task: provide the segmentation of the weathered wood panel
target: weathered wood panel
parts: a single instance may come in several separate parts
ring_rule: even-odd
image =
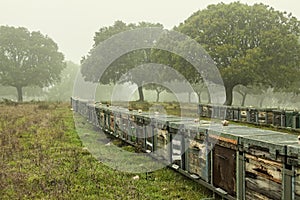
[[[137,124],[136,126],[136,130],[137,142],[139,145],[144,147],[145,134],[144,127],[142,124]]]
[[[154,151],[154,139],[151,125],[149,123],[146,127],[146,145],[145,149],[152,152]]]
[[[236,155],[236,151],[217,145],[215,145],[213,153],[213,182],[214,186],[219,187],[226,191],[227,192],[231,195],[235,196],[236,194],[236,158],[235,160]]]
[[[121,136],[121,131],[122,133],[121,129],[121,125],[122,127],[121,122],[121,118],[120,114],[115,114],[115,133],[117,136]]]
[[[247,112],[245,108],[244,110],[240,110],[240,117],[239,121],[244,122],[248,121],[247,120]]]
[[[124,114],[121,114],[121,127],[120,125],[121,131],[121,138],[126,139],[127,141],[128,137],[129,125],[128,115]]]
[[[177,165],[181,167],[182,168],[184,168],[184,164],[182,158],[183,150],[184,152],[183,145],[183,135],[179,134],[173,134],[172,137],[172,143],[171,141],[172,147],[172,163]]]
[[[268,114],[264,111],[258,111],[258,122],[261,124],[266,123],[266,116]]]
[[[135,143],[137,140],[136,134],[138,133],[136,133],[137,129],[136,124],[134,121],[134,117],[131,117],[129,121],[128,136],[128,140]]]
[[[157,139],[157,149],[156,151],[158,156],[159,156],[166,160],[169,160],[167,145],[169,141],[168,136],[168,132],[166,130],[155,128]]]
[[[188,151],[188,172],[192,174],[195,174],[202,178],[204,180],[208,181],[209,177],[208,179],[209,173],[207,155],[205,143],[204,145],[203,142],[192,140],[191,139]]]
[[[100,112],[100,120],[99,118],[100,122],[100,126],[103,127],[104,127],[105,117],[104,118],[104,113],[102,112]]]
[[[105,116],[106,120],[105,118],[105,128],[107,129],[111,128],[109,126],[110,121],[110,117],[108,113],[106,113]]]
[[[260,200],[269,199],[280,200],[282,195],[282,173],[283,167],[281,163],[268,160],[247,154],[245,156],[246,160],[245,165],[245,173],[246,195],[246,199],[262,199]]]
[[[110,119],[109,125],[110,131],[114,131],[113,132],[115,131],[114,122],[114,116],[111,112],[110,117],[109,121]]]
[[[272,124],[273,118],[273,112],[269,111],[268,111],[266,115],[267,121],[266,119],[266,124]]]

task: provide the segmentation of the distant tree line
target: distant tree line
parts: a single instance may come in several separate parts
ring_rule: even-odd
[[[298,96],[300,83],[299,79],[300,71],[300,21],[289,13],[278,11],[269,6],[262,4],[249,5],[238,2],[228,4],[222,3],[210,5],[205,9],[197,11],[182,23],[176,26],[172,30],[186,35],[198,42],[209,55],[222,76],[226,95],[224,105],[233,105],[234,90],[241,98],[241,105],[245,105],[247,95],[261,95],[267,91],[288,93]],[[113,25],[101,28],[95,33],[93,46],[89,53],[82,58],[80,67],[71,62],[65,63],[63,54],[59,52],[56,44],[53,40],[39,32],[31,32],[24,28],[17,28],[5,26],[0,26],[0,85],[9,86],[16,88],[18,101],[23,101],[23,88],[38,87],[42,89],[35,91],[46,92],[48,99],[67,100],[72,94],[72,86],[78,69],[83,75],[85,80],[106,85],[119,83],[121,78],[123,82],[133,83],[138,86],[139,101],[145,101],[144,90],[152,90],[157,92],[156,102],[160,100],[160,94],[171,91],[165,86],[155,83],[157,78],[177,84],[168,73],[160,72],[154,72],[144,80],[144,76],[130,74],[133,68],[149,63],[157,63],[171,67],[183,75],[189,84],[191,84],[198,96],[199,102],[204,94],[208,95],[207,102],[211,101],[207,86],[204,80],[190,63],[180,56],[160,49],[150,48],[134,50],[121,56],[110,65],[99,79],[96,68],[100,63],[91,55],[98,45],[119,33],[126,31],[149,27],[163,28],[163,24],[144,22],[126,24],[121,21],[116,21]],[[177,44],[183,49],[187,48],[189,44]],[[183,93],[187,92],[178,88],[177,92]],[[143,81],[150,82],[143,86]]]

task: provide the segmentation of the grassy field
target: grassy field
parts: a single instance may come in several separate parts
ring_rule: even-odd
[[[144,173],[138,174],[121,172],[110,168],[98,161],[83,145],[75,129],[73,114],[68,104],[50,103],[35,103],[27,104],[8,105],[0,104],[0,199],[90,199],[192,199],[199,199],[204,198],[210,193],[197,184],[167,168],[164,168],[154,172],[149,176]],[[78,128],[84,130],[89,125],[82,120],[82,126]],[[128,146],[123,146],[122,149],[133,150]],[[92,141],[96,132],[89,135]],[[140,179],[133,179],[137,174]],[[116,145],[119,141],[113,141]]]

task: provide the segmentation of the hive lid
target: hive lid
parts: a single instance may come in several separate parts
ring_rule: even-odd
[[[251,135],[245,136],[241,139],[244,141],[249,143],[253,143],[257,142],[264,143],[267,145],[272,144],[279,146],[285,146],[288,144],[293,144],[299,141],[296,135],[287,134],[274,131],[262,130],[265,134],[263,135]]]
[[[263,130],[263,129],[254,128],[245,126],[238,125],[234,125],[224,126],[217,124],[210,126],[207,131],[209,136],[213,138],[219,138],[219,137],[231,139],[235,140],[237,142],[241,137],[240,141],[246,141],[241,139],[244,138],[246,138],[246,140],[248,136],[250,140],[254,137],[257,136],[262,136],[269,135],[278,134],[279,132]]]
[[[242,144],[244,149],[246,150],[253,147],[257,148],[258,147],[262,149],[264,149],[269,152],[272,157],[272,158],[276,158],[277,154],[285,156],[287,152],[286,153],[286,148],[288,144],[294,144],[299,141],[298,140],[297,136],[289,134],[272,131],[265,131],[265,135],[243,136],[240,140],[241,144]]]
[[[194,123],[195,123],[194,120],[195,119],[189,118],[179,118],[175,119],[175,118],[169,121],[169,127],[175,129],[184,129],[184,128],[187,124]]]
[[[171,122],[177,122],[186,121],[186,118],[184,118],[176,116],[170,115],[159,115],[157,116],[156,116],[152,119],[156,122],[164,124],[169,124]]]
[[[295,155],[300,158],[300,145],[299,141],[297,141],[293,143],[289,143],[287,146],[287,155],[290,156],[295,156]],[[300,163],[300,160],[299,161]]]

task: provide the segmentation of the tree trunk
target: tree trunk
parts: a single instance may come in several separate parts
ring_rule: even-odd
[[[137,101],[144,101],[143,87],[141,85],[139,88],[138,86],[139,100]]]
[[[208,102],[208,104],[211,104],[211,96],[209,90],[207,90]]]
[[[19,102],[23,102],[23,101],[22,87],[21,86],[17,86],[16,89],[17,89],[18,101]]]
[[[261,97],[259,104],[260,108],[262,108],[264,99],[265,99],[265,97]]]
[[[156,96],[156,102],[159,102],[160,94],[160,93],[157,89],[156,91],[157,95]]]
[[[247,93],[246,93],[242,95],[242,99],[241,106],[244,106],[245,105],[245,101],[246,99]]]
[[[225,105],[231,106],[233,101],[233,88],[234,87],[229,86],[225,87],[226,95],[226,100],[224,104]]]
[[[188,103],[191,103],[191,93],[189,91],[188,96]]]
[[[198,103],[201,103],[201,92],[197,93],[198,97]]]

